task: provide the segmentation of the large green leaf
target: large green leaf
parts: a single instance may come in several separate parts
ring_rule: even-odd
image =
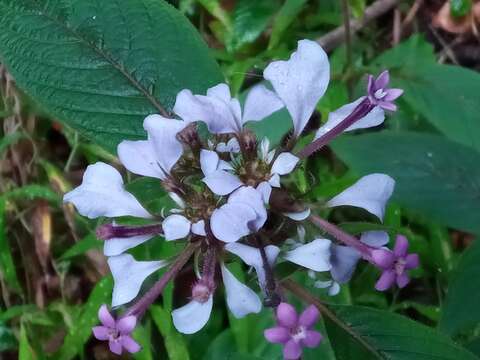
[[[334,322],[330,319],[326,321],[329,338],[333,345],[337,360],[363,359],[367,360],[378,359],[401,360],[430,360],[434,359],[453,360],[473,360],[477,358],[466,350],[456,344],[448,337],[432,329],[399,315],[389,312],[377,310],[370,308],[354,306],[333,306],[336,318]]]
[[[447,295],[442,307],[442,316],[438,327],[443,331],[452,336],[469,330],[473,330],[480,322],[480,309],[478,305],[478,300],[480,297],[480,243],[477,239],[462,256],[455,272],[450,282]]]
[[[394,197],[401,205],[421,212],[430,218],[444,223],[451,226],[473,232],[480,232],[480,223],[477,218],[480,211],[480,167],[480,154],[471,148],[452,142],[442,137],[438,136],[416,133],[395,133],[383,132],[356,136],[343,136],[333,143],[334,150],[348,165],[361,175],[376,172],[386,173],[393,177],[396,181]]]
[[[167,113],[173,106],[176,94],[182,89],[188,88],[197,93],[223,80],[218,67],[210,56],[205,45],[187,19],[165,1],[159,0],[0,0],[0,59],[5,63],[20,87],[34,98],[52,114],[78,130],[83,134],[111,150],[123,139],[137,139],[145,136],[142,126],[143,118],[150,113]]]

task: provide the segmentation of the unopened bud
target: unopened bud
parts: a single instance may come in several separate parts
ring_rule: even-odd
[[[196,301],[201,303],[205,303],[209,298],[211,294],[211,291],[209,287],[201,282],[198,282],[193,286],[192,291],[192,299]]]
[[[177,139],[194,150],[195,149],[200,149],[201,147],[201,143],[200,139],[198,135],[197,127],[195,123],[192,123],[187,126],[181,131],[177,134]]]

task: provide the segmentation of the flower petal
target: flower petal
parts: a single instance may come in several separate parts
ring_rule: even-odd
[[[407,286],[409,284],[410,280],[408,274],[404,273],[402,274],[401,274],[396,277],[396,281],[397,285],[399,288],[403,288]]]
[[[118,306],[127,303],[135,298],[138,294],[144,280],[152,273],[168,264],[166,261],[136,261],[131,254],[124,254],[108,258],[108,262],[114,281],[114,287],[112,297],[112,306]]]
[[[323,337],[322,336],[319,332],[312,330],[307,330],[305,338],[301,340],[302,344],[306,347],[310,348],[314,348],[318,346],[320,343]]]
[[[393,270],[388,270],[384,271],[379,279],[376,284],[375,287],[378,291],[384,291],[388,289],[394,284],[396,277],[395,271]]]
[[[245,123],[249,121],[259,121],[267,117],[280,109],[284,106],[283,102],[280,99],[275,93],[267,89],[262,83],[253,87],[249,92],[246,98],[244,108],[244,112],[243,116],[242,123]]]
[[[395,246],[393,251],[396,257],[405,257],[407,254],[409,245],[408,241],[406,237],[402,235],[397,235],[396,240]]]
[[[251,207],[256,213],[256,217],[250,221],[248,225],[251,231],[258,231],[264,224],[267,219],[267,213],[263,199],[262,194],[254,188],[250,186],[242,186],[229,196],[228,203],[235,204],[245,204]]]
[[[164,219],[163,224],[162,222],[162,227],[164,234],[165,239],[168,241],[184,238],[190,233],[191,224],[189,220],[185,217],[177,214],[173,214]]]
[[[268,205],[272,190],[272,186],[266,181],[264,181],[257,186],[256,190],[260,192],[263,200],[266,205],[267,203]]]
[[[295,329],[293,328],[297,327],[298,316],[294,307],[287,303],[283,302],[278,305],[276,312],[276,315],[277,321],[279,325],[290,329]]]
[[[298,157],[289,152],[283,152],[277,157],[272,166],[271,170],[271,174],[275,174],[284,175],[291,173],[293,171],[299,160]]]
[[[141,235],[125,238],[112,238],[104,241],[104,247],[103,251],[105,256],[114,256],[119,255],[123,253],[127,250],[135,247],[149,240],[156,235],[153,234],[146,235]]]
[[[386,204],[392,193],[394,188],[395,182],[390,176],[383,174],[371,174],[363,177],[354,184],[332,199],[326,204],[330,207],[333,207],[345,205],[359,207],[364,209],[376,216],[381,220],[383,219]]]
[[[121,337],[120,341],[123,347],[130,353],[135,353],[140,351],[141,349],[141,347],[131,336],[125,335]]]
[[[319,317],[319,311],[314,305],[310,305],[303,311],[299,318],[298,323],[299,325],[304,326],[308,328],[311,328],[317,321]]]
[[[377,78],[374,82],[374,86],[376,90],[380,89],[384,89],[389,83],[390,81],[389,72],[388,70],[384,70]]]
[[[277,173],[273,174],[269,180],[269,184],[273,187],[280,187],[280,178],[279,174],[275,174]]]
[[[295,221],[302,221],[306,219],[310,216],[311,210],[312,209],[308,208],[304,210],[299,212],[284,213],[284,215],[291,219]]]
[[[314,140],[319,138],[331,130],[337,125],[350,115],[353,111],[366,97],[362,97],[351,103],[345,105],[334,111],[329,113],[328,120],[325,124],[320,127],[316,133]],[[345,130],[344,131],[346,132],[358,129],[368,128],[377,126],[383,123],[385,118],[385,114],[381,107],[376,106],[365,116],[358,120]]]
[[[407,254],[405,261],[406,261],[405,265],[405,269],[408,270],[413,269],[418,267],[420,263],[418,254],[409,254],[408,256]]]
[[[289,339],[290,341],[290,333],[288,329],[284,327],[279,326],[277,327],[269,328],[264,331],[264,335],[268,342],[275,343],[285,344]]]
[[[393,101],[402,95],[404,92],[402,89],[392,88],[386,90],[386,96],[382,99],[385,101],[389,102]]]
[[[200,161],[201,169],[205,177],[217,170],[219,163],[219,159],[220,161],[218,154],[214,151],[202,149],[200,153]]]
[[[316,42],[308,40],[299,40],[297,50],[293,53],[288,61],[275,61],[268,65],[264,72],[264,78],[270,81],[275,91],[283,101],[292,117],[294,126],[294,136],[298,138],[311,116],[319,100],[326,91],[330,77],[330,67],[327,55],[325,52]]]
[[[215,97],[220,100],[224,101],[225,103],[229,103],[231,99],[231,95],[230,90],[228,85],[224,83],[220,83],[212,87],[207,90],[207,96],[210,97]]]
[[[73,203],[79,212],[83,215],[91,219],[103,216],[111,217],[124,216],[132,216],[144,218],[150,218],[151,216],[142,206],[134,196],[125,190],[123,180],[119,172],[113,167],[102,162],[98,162],[88,166],[83,176],[82,184],[73,190],[64,195],[63,201]]]
[[[115,354],[120,355],[123,353],[123,348],[121,342],[117,339],[110,339],[109,344],[109,348],[111,352]]]
[[[231,108],[230,102],[226,102],[218,97],[216,96],[211,96],[193,95],[190,90],[185,89],[178,93],[173,111],[184,120],[187,122],[202,121],[206,123],[208,128],[211,133],[218,134],[237,132],[241,130],[241,126],[237,122]]]
[[[224,264],[221,264],[222,277],[225,289],[227,305],[232,313],[236,318],[241,318],[251,313],[258,313],[261,311],[262,305],[261,301],[257,294],[247,286],[242,283],[228,270]]]
[[[220,240],[228,243],[237,241],[242,237],[248,235],[251,231],[249,227],[250,222],[256,219],[257,215],[253,208],[245,204],[232,204],[228,203],[213,211],[210,222],[212,231],[215,237]]]
[[[208,186],[211,191],[217,195],[223,196],[229,194],[236,189],[243,185],[240,179],[235,175],[223,170],[216,170],[203,178],[202,181]]]
[[[331,251],[331,257],[330,259],[332,267],[331,272],[332,277],[336,282],[340,283],[344,283],[348,282],[351,278],[353,274],[357,264],[361,257],[358,251],[350,247],[339,245],[332,244]]]
[[[101,322],[105,327],[114,328],[116,324],[115,320],[111,314],[110,313],[106,305],[104,303],[100,308],[98,312],[98,317]]]
[[[96,326],[92,328],[92,331],[95,338],[102,341],[108,340],[110,335],[111,329],[107,327],[103,326]]]
[[[137,318],[135,316],[131,315],[129,316],[123,317],[118,320],[116,326],[117,330],[122,334],[129,334],[133,331],[135,327],[137,322]]]
[[[131,172],[138,175],[153,177],[161,179],[165,179],[166,175],[159,164],[156,151],[151,140],[135,141],[131,141],[125,140],[120,143],[117,148],[117,152],[121,163]]]
[[[297,360],[301,357],[302,353],[302,348],[300,344],[294,340],[293,339],[288,341],[285,345],[283,349],[283,355],[285,360]]]
[[[315,239],[314,241],[298,247],[286,253],[284,257],[286,260],[315,271],[327,271],[331,269],[330,257],[331,255],[331,241],[327,239]]]
[[[363,243],[371,247],[378,248],[379,248],[388,244],[389,240],[389,236],[387,232],[383,231],[370,231],[362,233],[360,240]]]
[[[193,300],[184,306],[179,308],[172,311],[172,317],[175,328],[180,332],[186,334],[191,334],[195,333],[204,327],[208,321],[212,310],[213,304],[213,295],[210,295],[207,301],[203,303]]]
[[[149,115],[144,121],[143,125],[148,134],[149,138],[153,145],[158,162],[165,173],[169,174],[171,170],[183,153],[183,145],[177,138],[177,133],[184,129],[188,125],[186,122],[174,119],[165,118],[159,115]]]
[[[396,258],[393,252],[387,249],[377,249],[372,251],[372,257],[375,264],[382,269],[387,270],[392,268]]]
[[[191,229],[194,234],[202,236],[206,236],[205,225],[205,221],[203,220],[201,220],[197,222],[192,224]]]
[[[236,153],[240,152],[240,146],[237,139],[238,138],[232,137],[226,144],[222,142],[217,144],[216,150],[219,152],[223,152]]]

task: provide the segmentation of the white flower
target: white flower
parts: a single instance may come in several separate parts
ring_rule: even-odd
[[[316,42],[308,40],[299,40],[297,50],[291,55],[289,60],[285,61],[275,61],[268,65],[264,72],[264,78],[271,82],[272,86],[287,108],[293,120],[294,131],[293,136],[298,137],[302,132],[315,109],[316,105],[327,89],[330,78],[330,67],[327,54]]]
[[[381,220],[383,220],[386,204],[393,192],[395,182],[390,176],[383,174],[371,174],[361,178],[354,184],[336,196],[327,203],[327,207],[347,206],[351,206],[363,208],[377,217]]]
[[[224,84],[219,84],[207,90],[207,95],[193,95],[191,91],[186,89],[181,91],[177,96],[175,105],[173,111],[185,121],[189,122],[202,121],[206,123],[210,132],[215,134],[234,133],[240,133],[245,123],[249,121],[259,121],[283,107],[282,103],[275,93],[269,90],[263,85],[257,85],[252,88],[246,98],[243,115],[239,101],[231,96],[228,85]]]
[[[331,240],[319,238],[312,241],[304,245],[299,246],[292,250],[286,253],[283,257],[285,259],[296,264],[317,272],[324,271],[329,271],[331,268],[330,258],[331,254]]]
[[[212,232],[217,239],[226,242],[234,242],[238,240],[242,237],[258,231],[264,224],[267,218],[267,214],[261,193],[252,187],[243,186],[232,193],[229,197],[227,203],[218,208],[213,211],[210,221]]]
[[[214,151],[202,149],[200,155],[200,162],[202,171],[205,176],[202,180],[210,189],[214,193],[221,196],[230,194],[234,190],[243,185],[240,179],[228,170],[234,170],[229,163],[219,159],[218,154]]]

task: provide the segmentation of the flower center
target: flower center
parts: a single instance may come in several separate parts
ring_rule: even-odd
[[[117,341],[120,336],[120,335],[119,331],[115,328],[110,328],[109,332],[108,332],[110,339]]]
[[[303,326],[298,326],[291,331],[290,334],[292,338],[295,342],[298,342],[306,338],[307,334],[307,331],[305,327]]]
[[[385,97],[388,94],[383,90],[385,89],[378,89],[374,94],[375,98],[379,100]]]
[[[192,299],[200,303],[205,303],[209,299],[211,292],[208,286],[199,282],[195,284],[192,290]]]
[[[404,273],[405,267],[406,262],[404,258],[400,258],[396,260],[394,265],[395,271],[397,275],[400,275]]]

